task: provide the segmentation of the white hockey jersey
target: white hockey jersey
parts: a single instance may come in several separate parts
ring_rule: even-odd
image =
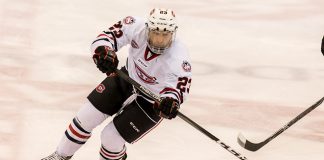
[[[191,66],[189,56],[186,47],[176,38],[172,43],[170,47],[164,51],[164,53],[160,55],[152,53],[148,47],[145,32],[146,27],[144,18],[134,17],[128,16],[97,36],[96,40],[92,43],[91,48],[92,54],[96,48],[103,45],[113,48],[117,52],[122,47],[130,44],[126,67],[130,77],[146,88],[150,90],[157,95],[164,97],[172,97],[176,99],[181,103],[185,100],[188,94],[191,83]]]

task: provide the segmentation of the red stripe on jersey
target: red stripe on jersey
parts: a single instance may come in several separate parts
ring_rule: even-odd
[[[107,37],[109,37],[105,34],[100,34],[96,37],[98,38],[99,37],[104,37],[102,36]]]
[[[111,37],[106,34],[100,34],[96,37],[98,38],[101,37],[105,37],[111,39],[109,40],[114,40],[113,37]]]
[[[179,99],[181,104],[183,102],[183,98],[182,94],[181,94],[176,90],[172,88],[166,87],[168,88],[165,88],[159,93],[162,94],[166,92],[170,92],[177,93],[174,95],[177,95],[178,101]]]

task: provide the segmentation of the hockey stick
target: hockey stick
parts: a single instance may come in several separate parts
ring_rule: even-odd
[[[213,140],[217,142],[216,143],[220,144],[220,146],[224,148],[228,151],[234,155],[238,158],[242,160],[247,160],[247,158],[237,152],[229,146],[224,143],[225,142],[220,141],[220,139],[216,137],[199,125],[186,116],[180,112],[178,112],[177,116],[184,120],[184,121],[188,123],[201,132]],[[117,69],[116,71],[119,76],[120,77],[132,85],[143,93],[150,97],[156,101],[161,101],[160,97],[156,95],[152,92],[138,83],[134,80],[121,71]]]
[[[277,131],[272,135],[263,141],[259,143],[254,143],[246,139],[243,135],[244,134],[239,133],[237,140],[240,145],[244,148],[250,151],[256,151],[258,150],[272,140],[283,132],[306,115],[317,107],[324,101],[324,97],[317,102],[301,113],[296,117],[289,122]]]

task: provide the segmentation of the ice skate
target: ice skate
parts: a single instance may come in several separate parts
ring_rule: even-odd
[[[58,154],[56,153],[58,152],[54,152],[54,153],[50,155],[47,157],[40,159],[43,160],[67,160],[71,159],[72,156],[68,156],[68,157],[61,156]]]

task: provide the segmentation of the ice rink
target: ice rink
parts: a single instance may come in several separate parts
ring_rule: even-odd
[[[188,100],[181,107],[181,112],[202,126],[231,147],[251,160],[324,160],[324,103],[257,152],[251,152],[240,147],[236,141],[237,136],[240,131],[251,141],[258,142],[268,137],[308,107],[324,96],[324,58],[320,51],[320,45],[324,30],[324,0],[318,0],[248,0],[177,0],[167,1],[161,0],[117,1],[91,0],[93,1],[61,0],[0,0],[0,160],[38,160],[54,151],[66,128],[73,118],[78,109],[85,101],[88,94],[104,79],[105,75],[98,71],[92,60],[89,47],[98,33],[106,29],[116,22],[129,15],[146,17],[152,7],[164,7],[174,9],[178,18],[179,28],[177,35],[187,46],[191,55],[193,71],[193,79]],[[237,158],[181,119],[177,118],[171,121],[165,120],[158,127],[137,143],[128,146],[129,160],[236,160]],[[73,160],[98,160],[100,144],[100,131],[110,119],[93,131],[93,136],[74,156]],[[127,47],[118,52],[122,66],[127,54]]]

